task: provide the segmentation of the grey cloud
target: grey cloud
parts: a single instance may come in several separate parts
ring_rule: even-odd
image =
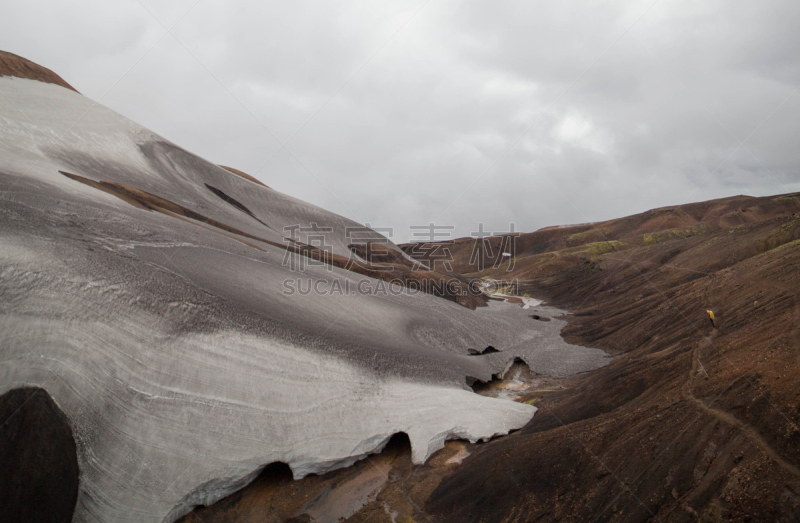
[[[481,221],[491,230],[506,230],[512,221],[519,230],[616,217],[660,206],[743,193],[761,195],[800,190],[800,157],[796,144],[800,131],[800,40],[794,27],[800,7],[784,2],[555,3],[451,1],[383,2],[213,3],[202,0],[172,30],[181,43],[168,35],[122,77],[162,34],[164,29],[136,2],[111,6],[98,2],[41,2],[37,9],[13,2],[0,26],[0,46],[54,69],[95,100],[121,78],[101,102],[210,160],[249,171],[276,189],[375,226],[394,226],[396,242],[409,239],[409,226],[436,220],[456,227],[455,236],[470,234]],[[141,0],[168,27],[193,5],[193,0],[162,3]],[[291,136],[284,151],[276,149]]]

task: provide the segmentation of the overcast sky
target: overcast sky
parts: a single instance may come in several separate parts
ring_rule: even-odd
[[[550,225],[603,220],[663,206],[741,194],[764,195],[800,191],[800,2],[717,1],[597,2],[415,0],[411,1],[291,2],[165,0],[3,0],[0,4],[0,47],[53,69],[79,91],[212,162],[233,166],[256,176],[271,187],[372,226],[393,228],[396,243],[410,239],[409,225],[454,225],[454,236],[468,236],[482,221],[488,231],[533,230]]]

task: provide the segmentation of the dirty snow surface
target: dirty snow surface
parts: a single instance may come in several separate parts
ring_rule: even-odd
[[[172,521],[196,505],[211,503],[247,484],[265,465],[279,460],[290,465],[296,477],[344,466],[380,449],[395,432],[409,434],[415,463],[422,463],[448,439],[482,440],[524,426],[536,412],[533,406],[476,395],[464,384],[468,376],[486,381],[520,356],[536,373],[561,376],[596,368],[608,362],[603,351],[566,345],[558,335],[564,321],[538,322],[519,306],[499,303],[473,311],[427,294],[373,292],[379,281],[328,265],[306,264],[302,273],[287,263],[285,249],[213,227],[198,220],[148,209],[58,173],[63,170],[93,181],[115,182],[159,196],[251,236],[285,245],[285,226],[329,227],[324,239],[334,253],[349,257],[346,229],[359,224],[230,173],[76,93],[55,85],[3,76],[0,80],[0,307],[0,394],[23,385],[46,388],[70,420],[79,452],[80,486],[75,521]],[[288,294],[286,281],[314,282],[318,292]],[[483,349],[490,344],[502,352],[476,357],[467,356],[468,348]],[[250,215],[206,187],[208,183],[251,211]],[[311,232],[299,231],[298,240],[314,244]]]

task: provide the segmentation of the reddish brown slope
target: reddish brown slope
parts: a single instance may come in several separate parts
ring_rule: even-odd
[[[746,196],[739,196],[678,206],[660,208],[623,218],[589,224],[561,227],[549,227],[530,233],[519,234],[513,241],[505,235],[485,239],[484,248],[476,250],[476,241],[472,238],[461,238],[440,247],[449,249],[453,256],[453,270],[463,274],[475,273],[481,270],[475,255],[481,254],[484,269],[500,262],[499,255],[504,251],[514,254],[514,274],[507,274],[507,264],[503,263],[501,270],[490,272],[493,277],[529,277],[521,269],[532,269],[546,261],[574,254],[595,256],[611,250],[623,250],[634,246],[649,245],[679,238],[717,232],[723,229],[761,222],[772,217],[798,211],[797,199],[786,196],[757,198]],[[441,252],[426,243],[418,252]],[[413,245],[403,245],[403,249],[410,253]],[[546,252],[549,256],[535,257]],[[567,264],[559,264],[563,269]]]
[[[13,76],[21,78],[30,79],[62,86],[77,92],[76,90],[58,75],[52,71],[20,56],[4,51],[0,50],[0,76]]]
[[[604,348],[618,356],[611,365],[575,382],[573,389],[548,395],[533,422],[520,433],[483,447],[456,472],[446,476],[424,506],[439,521],[620,520],[749,520],[796,521],[800,514],[800,263],[800,194],[768,198],[733,198],[674,209],[665,209],[600,224],[618,239],[604,247],[590,242],[554,252],[552,244],[569,244],[575,233],[559,237],[540,252],[560,254],[522,257],[510,275],[526,275],[520,282],[521,291],[545,297],[576,312],[564,332],[566,339]],[[694,231],[659,230],[658,215],[666,212],[693,226]],[[706,307],[716,311],[719,328],[713,330],[704,313]],[[598,232],[593,228],[578,233],[590,237]],[[542,246],[531,244],[528,253]]]

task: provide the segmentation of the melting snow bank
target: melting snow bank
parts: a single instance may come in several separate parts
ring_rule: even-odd
[[[247,484],[266,463],[287,462],[297,477],[348,465],[382,447],[393,433],[408,434],[415,463],[421,463],[449,438],[485,439],[525,425],[536,410],[531,406],[479,396],[461,388],[465,374],[486,380],[520,356],[536,373],[559,377],[594,369],[609,363],[604,351],[568,345],[559,335],[564,321],[533,322],[528,311],[498,301],[474,311],[424,293],[333,293],[333,287],[360,289],[377,281],[337,267],[308,265],[294,270],[284,255],[282,229],[315,224],[330,230],[325,240],[337,255],[349,256],[347,230],[361,225],[231,174],[72,91],[36,81],[0,77],[0,159],[0,216],[0,393],[25,385],[45,388],[69,420],[75,438],[80,472],[74,521],[159,521],[173,519],[197,504],[208,504]],[[152,211],[61,175],[69,171],[94,182],[118,183],[177,203],[225,226],[226,235],[175,215]],[[300,279],[314,283],[315,293],[286,293],[286,283]],[[467,357],[468,349],[492,346],[503,352]],[[252,214],[211,192],[207,186],[218,187]]]
[[[485,440],[523,426],[534,416],[534,406],[488,398],[464,390],[392,378],[383,378],[343,360],[282,343],[234,333],[184,336],[174,340],[151,339],[142,345],[144,325],[126,324],[114,334],[102,325],[41,319],[33,324],[18,317],[7,317],[0,336],[5,355],[0,370],[2,392],[23,385],[45,386],[71,420],[78,440],[82,487],[77,510],[81,520],[124,521],[172,521],[198,505],[208,505],[245,486],[267,464],[278,461],[288,463],[296,478],[345,466],[382,449],[394,433],[405,432],[411,441],[413,463],[421,464],[448,439]],[[34,334],[39,350],[31,355],[29,334]],[[74,379],[54,379],[55,370]]]
[[[521,304],[523,309],[528,309],[532,307],[536,307],[542,304],[544,300],[540,300],[526,296],[511,295],[498,292],[498,289],[502,287],[503,283],[497,280],[490,279],[482,282],[482,289],[485,295],[492,299],[501,299],[506,302],[513,303],[517,303]]]
[[[510,401],[487,398],[464,390],[397,380],[384,381],[333,359],[320,360],[319,356],[285,347],[270,347],[270,353],[277,363],[271,378],[282,382],[278,390],[298,408],[305,410],[305,423],[291,423],[289,419],[295,415],[292,408],[258,413],[263,425],[253,428],[252,435],[277,447],[265,452],[266,445],[257,443],[227,450],[231,463],[222,467],[193,472],[194,479],[204,474],[224,478],[203,483],[173,508],[164,520],[173,521],[199,504],[209,505],[241,488],[255,478],[263,466],[275,461],[288,463],[296,479],[349,466],[357,461],[382,450],[394,434],[401,432],[408,434],[411,443],[413,464],[422,464],[449,439],[463,439],[474,442],[505,434],[526,424],[535,415],[535,407]],[[263,433],[288,422],[290,432],[280,435]],[[292,368],[289,377],[282,369]]]
[[[202,484],[173,508],[164,521],[173,521],[197,505],[209,505],[243,487],[257,476],[264,465],[277,461],[288,463],[296,480],[312,473],[320,474],[350,465],[374,453],[381,452],[393,435],[399,432],[407,433],[411,443],[413,464],[422,464],[435,452],[443,448],[446,440],[462,439],[474,442],[487,440],[524,426],[534,415],[536,408],[529,405],[484,397],[462,390],[399,381],[387,383],[362,381],[352,385],[334,380],[321,390],[350,399],[318,404],[318,413],[336,420],[332,425],[321,420],[316,426],[300,429],[285,438],[283,447],[211,473],[220,476],[231,471],[230,479],[218,479]],[[362,396],[364,386],[381,388],[376,396],[368,398]],[[330,432],[338,436],[331,446],[327,436]],[[358,403],[359,412],[352,410],[353,403]]]

